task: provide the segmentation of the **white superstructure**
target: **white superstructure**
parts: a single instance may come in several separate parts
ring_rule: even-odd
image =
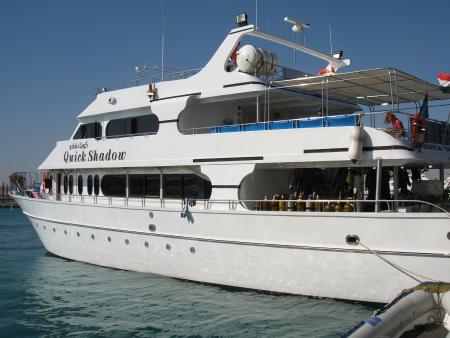
[[[420,181],[420,170],[429,166],[443,170],[450,167],[450,151],[447,124],[428,120],[426,139],[418,143],[408,114],[400,112],[404,105],[422,100],[426,90],[430,101],[450,99],[435,86],[393,68],[334,74],[337,69],[349,63],[259,31],[250,25],[232,30],[206,66],[194,75],[183,79],[150,83],[114,91],[103,91],[78,117],[79,123],[70,140],[60,141],[39,168],[48,177],[44,194],[28,194],[17,192],[14,196],[30,220],[46,249],[56,255],[88,263],[209,283],[296,294],[387,303],[400,289],[415,285],[426,277],[450,281],[450,217],[441,206],[443,184],[431,185]],[[306,53],[327,61],[332,72],[322,76],[313,76],[280,66],[274,53],[243,42],[248,37],[261,39]],[[374,108],[387,105],[405,122],[403,134],[388,133],[375,127],[380,115]],[[422,193],[403,195],[406,171],[419,172],[419,179],[411,184]],[[389,177],[394,178],[394,196],[389,196]]]

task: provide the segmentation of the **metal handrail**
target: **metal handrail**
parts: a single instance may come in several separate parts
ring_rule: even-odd
[[[245,131],[245,127],[253,125],[262,124],[266,126],[271,122],[291,122],[315,120],[326,120],[331,119],[334,117],[359,117],[359,124],[364,125],[367,117],[369,122],[368,126],[374,128],[381,128],[385,126],[383,123],[378,123],[374,117],[378,116],[392,110],[384,110],[337,115],[333,115],[326,117],[317,117],[313,116],[301,118],[284,120],[267,121],[247,123],[214,125],[191,128],[180,128],[180,131],[189,134],[211,133],[212,129],[227,127],[239,127],[239,131]],[[406,116],[404,130],[407,136],[401,138],[407,140],[411,129],[411,118],[415,115],[413,114],[401,111],[395,111],[395,114]],[[434,124],[439,123],[444,123],[449,124],[446,122],[433,119],[425,119],[426,121]],[[436,140],[431,140],[425,143],[434,144],[441,145],[441,143]],[[310,128],[329,128],[323,125]],[[294,127],[291,129],[295,129],[298,127]]]
[[[166,204],[172,205],[176,205],[181,208],[184,201],[195,201],[195,205],[203,205],[203,209],[210,209],[215,204],[227,205],[229,210],[236,210],[239,205],[248,210],[245,204],[254,203],[276,203],[283,202],[288,204],[297,203],[309,203],[313,204],[318,203],[322,205],[331,204],[340,204],[340,205],[360,203],[373,204],[386,204],[388,207],[387,211],[391,212],[396,210],[399,204],[404,204],[425,205],[438,210],[443,213],[449,213],[449,211],[433,203],[427,201],[411,199],[393,200],[379,199],[381,200],[365,200],[343,199],[297,199],[293,200],[289,199],[241,200],[213,199],[181,199],[177,198],[173,199],[169,198],[147,197],[123,197],[101,196],[76,195],[64,194],[53,194],[39,193],[42,199],[49,200],[53,199],[61,201],[61,197],[66,197],[69,202],[79,202],[83,204],[90,204],[88,200],[92,200],[94,204],[102,204],[98,201],[106,201],[108,205],[117,205],[112,202],[119,202],[125,206],[129,206],[131,201],[140,203],[142,207],[150,206],[148,201],[158,203],[163,208],[167,208]],[[25,197],[32,198],[25,195],[20,195]],[[368,212],[376,213],[374,210]],[[261,212],[266,210],[257,210]],[[360,212],[355,210],[352,212]],[[13,198],[16,195],[12,194]]]

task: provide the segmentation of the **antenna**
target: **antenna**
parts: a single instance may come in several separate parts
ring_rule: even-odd
[[[165,28],[164,13],[163,0],[161,0],[161,81],[164,81],[164,48]]]
[[[255,22],[256,20],[255,25],[257,30],[258,28],[258,0],[254,0],[256,1],[255,8],[256,13],[255,18],[256,19]]]
[[[331,23],[330,25],[329,23],[329,32],[330,48],[330,55],[334,54],[333,53],[332,35]]]

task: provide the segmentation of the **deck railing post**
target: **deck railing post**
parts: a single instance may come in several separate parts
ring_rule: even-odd
[[[393,182],[394,202],[393,207],[396,212],[398,209],[398,182],[399,184],[398,166],[394,166],[393,169]]]
[[[379,202],[381,194],[382,168],[382,159],[378,158],[377,161],[376,181],[375,207],[375,212],[379,212],[380,210],[380,202]]]

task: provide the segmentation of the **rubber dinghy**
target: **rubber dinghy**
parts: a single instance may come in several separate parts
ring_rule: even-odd
[[[450,325],[449,319],[450,307],[450,283],[434,282],[424,282],[413,288],[405,290],[390,303],[375,312],[373,316],[361,322],[348,332],[341,337],[345,338],[360,338],[379,337],[402,338],[427,337],[439,338],[440,337],[449,337]]]

